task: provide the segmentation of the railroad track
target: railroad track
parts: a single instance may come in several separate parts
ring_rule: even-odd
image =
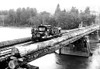
[[[22,44],[28,42],[32,41],[31,40],[31,37],[28,37],[24,38],[17,39],[6,41],[0,42],[0,49],[13,46],[15,45]],[[62,34],[73,31],[78,30],[78,27],[77,29],[69,30],[62,30]],[[50,38],[52,38],[51,36]],[[46,40],[45,38],[44,40]],[[48,39],[47,38],[47,40],[48,40]]]

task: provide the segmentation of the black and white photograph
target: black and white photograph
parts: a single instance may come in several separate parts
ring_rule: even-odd
[[[98,0],[0,0],[0,69],[100,69],[100,1]]]

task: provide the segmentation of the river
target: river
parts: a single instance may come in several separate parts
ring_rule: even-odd
[[[100,43],[94,42],[90,45],[92,46],[92,45],[96,46],[96,48],[93,53],[93,55],[87,58],[87,57],[74,56],[70,55],[60,55],[56,53],[49,54],[40,58],[33,61],[28,64],[30,64],[36,66],[40,67],[38,68],[41,69],[100,69],[100,46],[99,48],[100,44]]]

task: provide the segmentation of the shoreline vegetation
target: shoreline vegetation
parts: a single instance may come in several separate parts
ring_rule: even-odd
[[[89,7],[85,7],[87,8],[83,11],[78,10],[76,7],[72,7],[70,11],[66,11],[65,9],[63,10],[60,9],[60,5],[58,4],[55,10],[55,13],[54,14],[50,14],[50,13],[45,11],[38,13],[37,9],[35,8],[28,8],[30,7],[24,8],[19,8],[16,10],[12,9],[3,11],[0,11],[0,26],[7,27],[23,28],[30,27],[35,27],[41,24],[48,24],[54,26],[58,26],[62,28],[63,29],[73,29],[79,27],[79,24],[83,24],[83,26],[88,26],[92,24],[92,23],[96,23],[96,15],[91,13],[91,11]]]

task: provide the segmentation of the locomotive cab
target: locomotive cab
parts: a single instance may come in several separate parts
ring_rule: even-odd
[[[37,40],[41,40],[43,37],[48,35],[47,30],[48,32],[48,27],[44,25],[41,25],[37,27],[36,30],[32,29],[32,33],[33,31],[32,36],[32,40],[35,40],[33,41]]]
[[[44,26],[39,26],[38,29],[38,33],[42,34],[41,35],[41,37],[43,37],[47,38],[47,36],[50,36],[52,32],[52,28],[51,25],[42,25]]]
[[[39,26],[38,29],[39,32],[43,32],[47,31],[47,27],[43,26]]]
[[[40,36],[45,36],[45,32],[47,31],[47,27],[43,26],[39,26],[38,28],[38,32],[37,30],[38,34],[40,34]]]

